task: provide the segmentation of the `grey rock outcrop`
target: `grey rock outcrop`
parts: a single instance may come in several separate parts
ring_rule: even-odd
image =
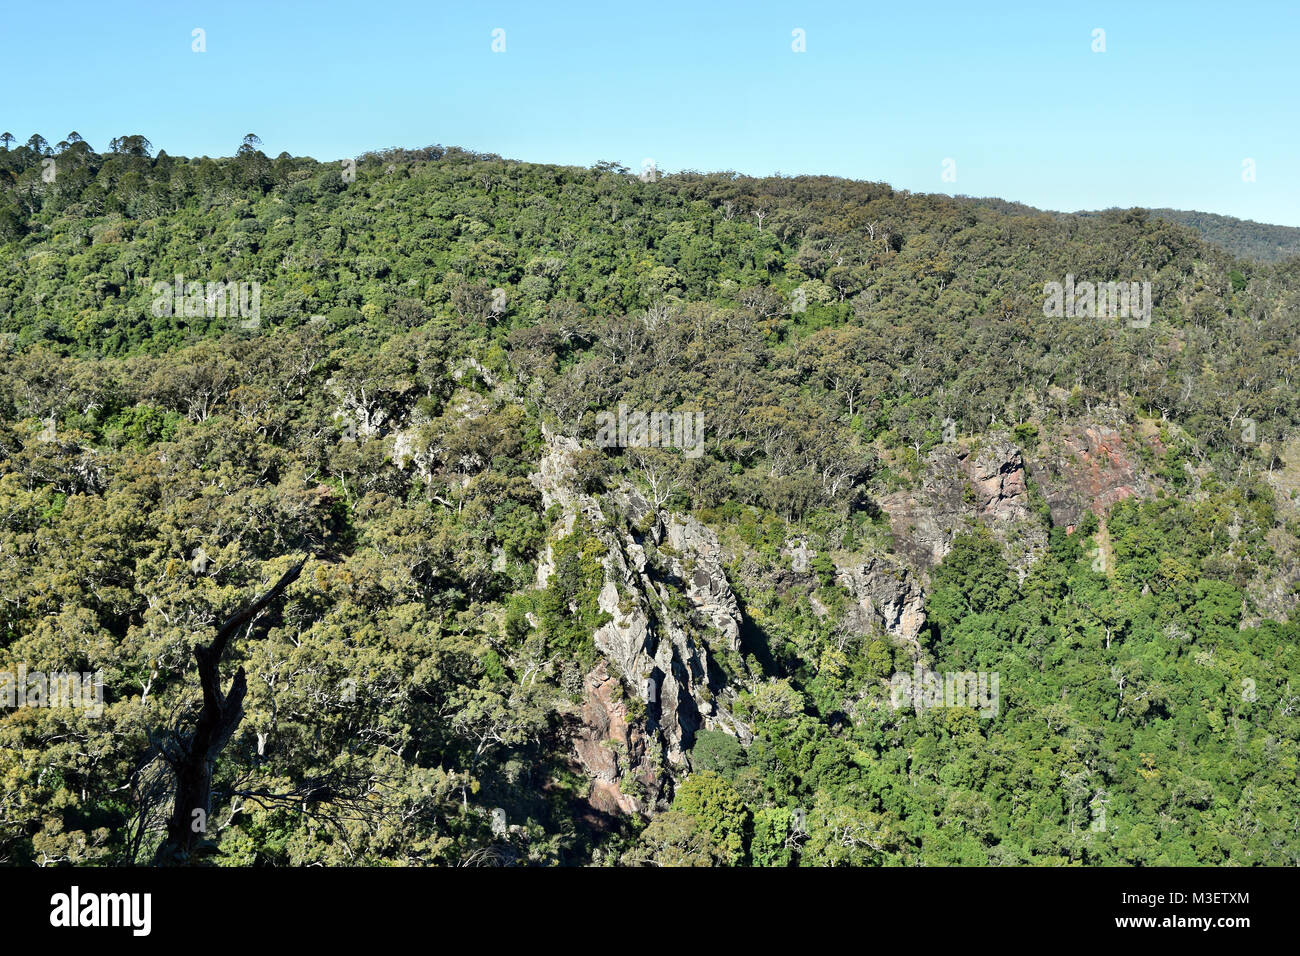
[[[880,505],[889,517],[894,540],[894,550],[913,566],[927,570],[941,562],[950,549],[953,537],[964,528],[971,514],[971,507],[965,500],[966,481],[956,446],[944,445],[932,450],[927,458],[919,488],[894,492],[881,498]]]
[[[845,623],[857,633],[864,635],[883,631],[919,653],[918,635],[925,623],[925,590],[913,573],[902,566],[879,556],[870,558],[863,564],[837,568],[837,582],[848,591],[854,603],[850,609]]]
[[[1031,509],[1025,460],[1017,447],[1003,434],[984,436],[973,449],[957,444],[944,444],[929,452],[918,488],[885,495],[879,503],[890,519],[895,552],[922,572],[927,572],[946,557],[956,535],[983,522],[1005,546],[1011,565],[1023,574],[1046,546],[1046,529]]]
[[[810,569],[811,559],[817,556],[817,552],[809,549],[806,542],[801,539],[793,539],[786,542],[786,546],[782,551],[783,555],[788,556],[791,560],[791,570],[795,573],[800,574],[807,573]]]
[[[687,596],[695,608],[708,620],[725,639],[731,650],[739,652],[741,613],[735,596],[721,567],[722,553],[716,534],[692,516],[671,515],[668,520],[666,537],[668,546],[673,550],[672,573],[685,581]]]
[[[578,490],[572,458],[582,449],[576,440],[543,432],[549,446],[531,480],[540,492],[546,509],[556,504],[562,509],[556,534],[572,533],[580,515],[603,546],[604,577],[597,604],[611,618],[593,633],[594,644],[608,663],[605,680],[621,680],[624,693],[643,702],[646,757],[620,768],[619,773],[633,772],[652,801],[659,788],[644,781],[647,765],[682,771],[689,770],[688,752],[698,729],[720,727],[737,734],[736,724],[721,702],[723,689],[710,684],[710,645],[735,651],[740,649],[740,610],[722,569],[722,554],[716,535],[693,517],[656,512],[635,490],[621,489],[601,501]],[[610,789],[611,763],[595,751],[590,735],[582,731],[574,744],[580,761],[601,781],[603,802],[626,809],[631,804]],[[539,563],[537,585],[544,586],[554,567],[549,547]],[[673,590],[686,597],[687,611],[673,600]],[[594,684],[605,685],[588,674],[588,704]],[[647,544],[662,546],[653,560],[647,552]]]

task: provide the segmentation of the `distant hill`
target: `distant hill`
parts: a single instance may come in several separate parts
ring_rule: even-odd
[[[1208,241],[1218,245],[1236,256],[1263,262],[1277,262],[1300,255],[1300,228],[1263,223],[1203,212],[1168,209],[1150,209],[1152,216],[1194,228]]]
[[[1300,228],[1264,223],[1198,211],[1161,208],[1147,210],[1151,216],[1195,229],[1203,238],[1237,257],[1265,263],[1279,262],[1300,255]],[[1097,213],[1081,212],[1077,215],[1089,216]]]

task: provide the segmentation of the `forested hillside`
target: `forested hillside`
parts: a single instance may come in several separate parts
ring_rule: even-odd
[[[404,865],[1297,864],[1300,551],[1300,262],[1235,259],[1186,228],[1135,209],[1069,217],[1005,203],[902,192],[877,182],[544,166],[445,147],[377,152],[343,164],[263,154],[251,134],[231,159],[170,157],[136,134],[97,152],[74,133],[53,147],[38,136],[0,152],[0,672],[102,673],[103,714],[74,707],[0,705],[0,859],[10,864]],[[200,668],[222,623],[262,595],[273,597],[231,641],[218,668],[230,734],[203,738],[215,759],[208,806],[176,806],[180,771],[219,704]],[[1154,310],[1145,323],[1072,306],[1048,315],[1046,284],[1150,283]],[[649,440],[639,415],[699,416],[702,444]],[[980,698],[929,697],[934,675],[979,675]],[[167,819],[192,812],[198,837],[180,849]]]
[[[1147,210],[1152,217],[1191,227],[1209,242],[1240,258],[1263,263],[1276,263],[1300,256],[1300,227],[1275,225],[1196,211],[1160,208]]]

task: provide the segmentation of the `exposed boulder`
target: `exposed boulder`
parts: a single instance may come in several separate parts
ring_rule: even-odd
[[[782,551],[783,555],[789,557],[791,561],[791,566],[790,570],[798,574],[803,574],[809,572],[811,559],[817,556],[817,552],[809,549],[806,542],[801,539],[792,539],[787,541],[785,547]]]

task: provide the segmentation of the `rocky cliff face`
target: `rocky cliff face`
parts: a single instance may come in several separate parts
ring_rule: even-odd
[[[1019,449],[1003,437],[981,443],[976,450],[959,455],[959,467],[969,482],[974,493],[973,504],[976,516],[998,522],[1020,521],[1029,518],[1030,512],[1024,459]]]
[[[919,575],[904,564],[883,555],[832,557],[836,583],[848,593],[851,603],[843,623],[848,630],[860,636],[888,634],[914,652],[919,652],[918,636],[925,623],[925,587]],[[811,560],[818,555],[803,539],[793,539],[786,542],[781,554],[790,564],[789,569],[781,568],[769,572],[765,579],[768,587],[784,595],[795,589],[807,596],[814,614],[821,618],[830,612],[817,597],[818,578],[811,570]]]
[[[660,799],[661,777],[650,750],[650,742],[643,727],[635,720],[629,719],[627,703],[619,678],[609,675],[607,664],[602,661],[584,678],[584,695],[579,726],[573,740],[576,756],[593,783],[588,800],[593,809],[609,815],[631,815],[639,812],[643,806],[654,806]],[[636,793],[624,793],[624,787]]]
[[[868,559],[865,563],[837,568],[836,582],[846,589],[854,602],[845,623],[858,634],[866,635],[883,631],[909,647],[917,655],[920,649],[917,637],[925,622],[925,591],[917,577],[906,568],[883,557],[877,556]]]
[[[1071,427],[1057,440],[1044,445],[1044,449],[1031,464],[1030,473],[1043,492],[1051,512],[1053,524],[1072,531],[1088,510],[1101,515],[1119,501],[1134,495],[1145,496],[1149,490],[1139,468],[1133,442],[1114,428],[1103,424],[1085,424]]]
[[[1046,532],[1030,509],[1025,459],[1019,449],[1004,435],[985,436],[973,448],[951,443],[934,448],[927,458],[919,488],[895,492],[880,499],[881,508],[889,515],[895,551],[920,572],[928,572],[949,553],[954,536],[983,521],[1006,546],[1009,562],[1023,572],[1046,545]]]
[[[1252,612],[1248,609],[1243,618],[1243,626],[1254,626],[1263,618],[1292,619],[1300,605],[1300,551],[1294,535],[1288,532],[1288,527],[1300,526],[1300,441],[1291,439],[1276,446],[1277,466],[1268,470],[1263,476],[1272,489],[1280,524],[1269,530],[1266,540],[1274,552],[1275,558],[1250,584],[1249,595],[1259,610]]]
[[[894,550],[913,566],[927,570],[940,563],[950,549],[952,539],[965,526],[969,508],[963,497],[966,484],[960,468],[960,459],[954,447],[946,445],[933,449],[927,458],[919,488],[891,493],[880,500],[881,507],[888,516],[894,540]]]
[[[605,659],[586,677],[582,724],[575,738],[575,754],[594,779],[592,801],[627,812],[652,809],[667,788],[672,775],[690,770],[688,752],[699,729],[717,727],[738,732],[725,704],[727,689],[714,685],[710,664],[711,648],[739,651],[741,615],[721,567],[721,551],[715,534],[692,517],[657,512],[635,491],[624,488],[600,500],[577,490],[572,458],[581,448],[576,440],[547,434],[548,448],[533,479],[547,508],[556,503],[563,509],[557,533],[571,533],[578,515],[586,517],[604,548],[604,579],[597,603],[612,618],[594,632],[594,643]],[[621,694],[639,702],[644,716],[636,727],[627,718],[627,706],[612,703]],[[539,563],[538,584],[543,587],[550,573],[549,554]],[[613,727],[617,744],[611,746],[608,731]]]
[[[652,813],[668,804],[674,780],[690,769],[689,753],[699,729],[724,729],[745,740],[748,731],[729,714],[734,689],[719,685],[718,654],[740,661],[742,613],[724,569],[724,556],[716,534],[692,516],[657,511],[636,491],[626,486],[599,497],[581,492],[573,465],[579,442],[544,432],[548,447],[533,478],[547,508],[558,504],[561,514],[552,536],[570,533],[581,515],[602,544],[604,576],[597,603],[611,618],[592,635],[603,660],[584,678],[580,716],[573,734],[574,757],[592,779],[591,807],[606,814]],[[1040,484],[1057,523],[1073,525],[1088,508],[1099,511],[1146,488],[1120,435],[1102,425],[1083,425],[1044,445],[1056,451],[1031,464],[1004,432],[984,436],[972,443],[943,445],[930,452],[916,488],[887,495],[879,502],[889,517],[894,543],[892,555],[834,556],[836,581],[851,597],[845,626],[861,635],[887,633],[919,659],[929,572],[949,553],[954,535],[982,523],[1002,542],[1008,562],[1023,575],[1047,546],[1046,524],[1030,503],[1029,474]],[[783,567],[771,570],[762,586],[807,591],[815,614],[828,613],[815,598],[814,552],[802,538],[785,542]],[[538,565],[536,584],[543,588],[553,570],[549,547]]]
[[[731,650],[739,652],[741,612],[721,566],[721,550],[716,534],[691,516],[673,516],[668,518],[666,539],[672,555],[672,574],[685,582],[687,597],[697,611],[712,624]]]

